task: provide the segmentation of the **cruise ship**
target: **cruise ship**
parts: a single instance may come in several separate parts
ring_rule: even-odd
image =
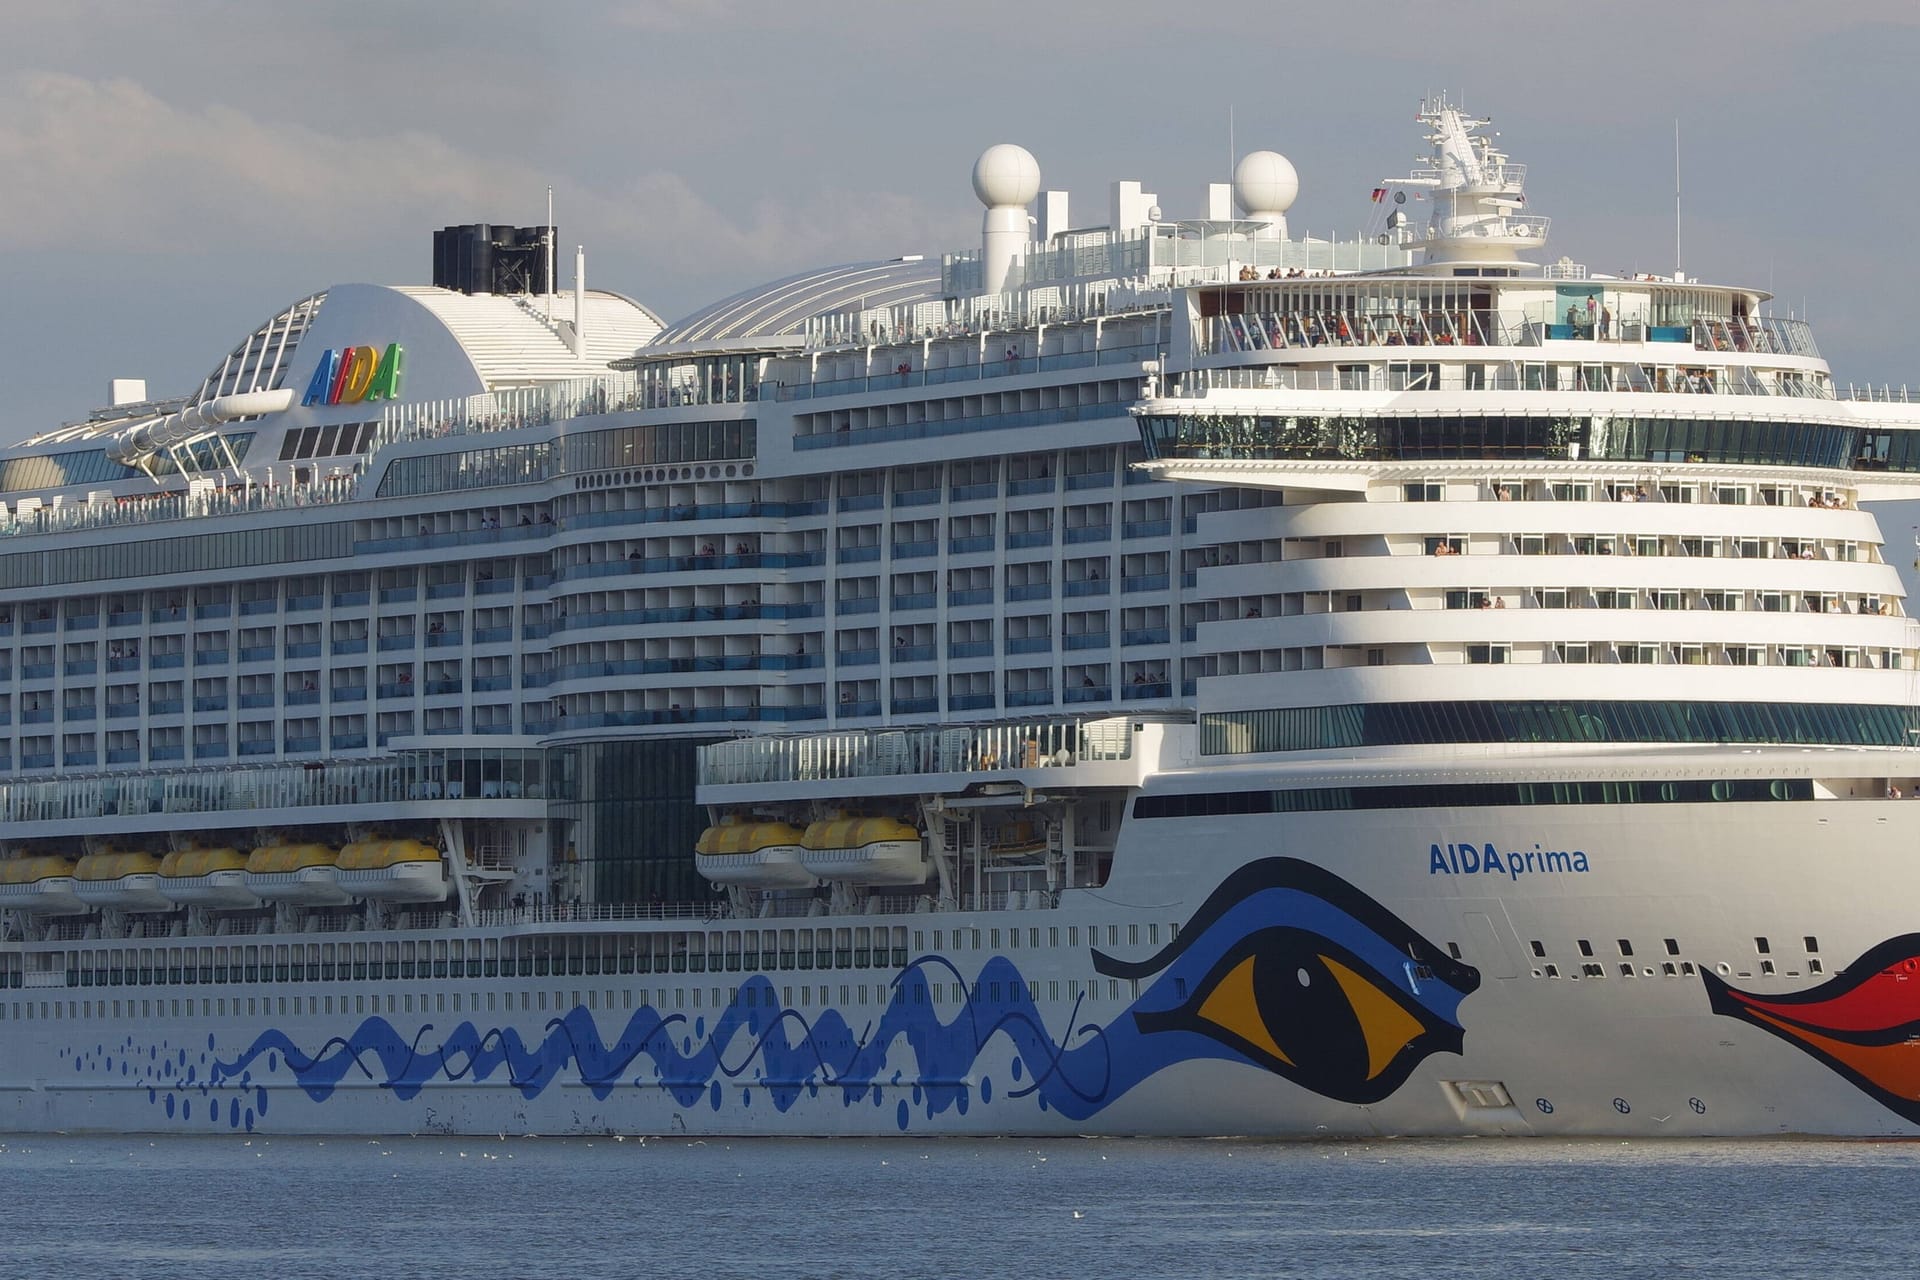
[[[800,271],[669,324],[632,297],[561,281],[554,227],[453,226],[435,235],[431,286],[338,285],[294,301],[249,332],[184,396],[116,380],[108,406],[0,453],[0,1131],[639,1134],[1711,1135],[1920,1133],[1920,745],[1920,639],[1871,503],[1920,497],[1920,406],[1837,385],[1808,328],[1749,285],[1599,270],[1558,253],[1488,122],[1438,99],[1421,104],[1418,167],[1325,207],[1352,238],[1294,235],[1295,168],[1262,150],[1185,202],[1118,181],[1103,211],[1081,219],[1020,146],[991,146],[971,173],[985,216],[978,246]]]

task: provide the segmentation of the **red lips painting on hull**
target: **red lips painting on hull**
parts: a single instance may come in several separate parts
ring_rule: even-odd
[[[1920,1125],[1920,933],[1899,936],[1872,948],[1842,973],[1813,989],[1788,995],[1764,996],[1738,990],[1711,974],[1702,973],[1713,1012],[1755,1025],[1785,1040],[1836,1071],[1903,1118]]]

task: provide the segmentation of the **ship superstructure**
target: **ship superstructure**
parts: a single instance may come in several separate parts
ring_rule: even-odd
[[[1895,962],[1915,757],[1917,636],[1869,502],[1913,495],[1920,412],[1839,391],[1808,330],[1755,289],[1534,262],[1549,229],[1482,121],[1439,101],[1422,107],[1432,158],[1375,191],[1376,223],[1350,242],[1291,238],[1298,177],[1282,155],[1253,152],[1192,218],[1169,218],[1139,182],[1115,183],[1105,227],[1078,226],[1022,148],[989,148],[972,176],[985,213],[980,251],[816,269],[731,297],[668,327],[630,298],[553,284],[552,228],[444,231],[432,287],[336,286],[277,313],[179,401],[121,387],[117,405],[0,458],[9,537],[0,542],[0,1019],[0,1125],[57,1128],[1120,1132],[1658,1132],[1633,1092],[1692,1132],[1772,1132],[1779,1090],[1796,1089],[1795,1131],[1906,1131],[1899,1072],[1869,1052],[1909,1015],[1860,956]],[[1812,851],[1889,891],[1806,890]],[[1618,1028],[1667,1021],[1659,1046]],[[1612,1036],[1555,1057],[1581,1027]]]

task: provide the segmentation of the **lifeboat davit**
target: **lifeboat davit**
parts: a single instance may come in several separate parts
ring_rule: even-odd
[[[700,874],[716,885],[767,888],[805,888],[816,884],[816,876],[802,865],[804,832],[785,822],[744,820],[730,815],[717,826],[705,829],[696,846],[696,865]]]
[[[11,859],[0,863],[0,907],[31,914],[56,915],[84,914],[91,909],[76,893],[74,883],[75,861],[55,854]]]
[[[911,825],[892,818],[841,817],[813,822],[804,832],[801,866],[820,879],[867,885],[918,885],[924,883],[930,874],[922,835]]]
[[[369,839],[342,847],[337,864],[338,886],[353,896],[384,901],[424,903],[443,902],[452,892],[439,851],[422,841]]]
[[[335,906],[348,904],[353,899],[337,882],[337,852],[325,844],[308,844],[263,846],[253,850],[246,861],[245,885],[248,891],[263,902],[283,902],[306,906]]]
[[[82,901],[92,906],[140,912],[171,911],[176,904],[159,889],[161,858],[143,851],[90,854],[80,859],[74,872],[74,891]]]
[[[174,902],[184,905],[233,909],[259,907],[260,899],[248,889],[246,882],[248,856],[235,849],[223,847],[211,849],[195,848],[170,852],[161,860],[158,885],[160,892]]]

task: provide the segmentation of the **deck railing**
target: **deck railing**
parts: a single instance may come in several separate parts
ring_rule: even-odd
[[[756,736],[715,743],[699,749],[699,784],[706,785],[848,779],[923,773],[980,773],[1039,768],[1058,768],[1091,761],[1122,761],[1132,756],[1133,730],[1126,719],[1107,718],[1092,721],[1044,720],[963,727],[865,730],[806,736]]]

